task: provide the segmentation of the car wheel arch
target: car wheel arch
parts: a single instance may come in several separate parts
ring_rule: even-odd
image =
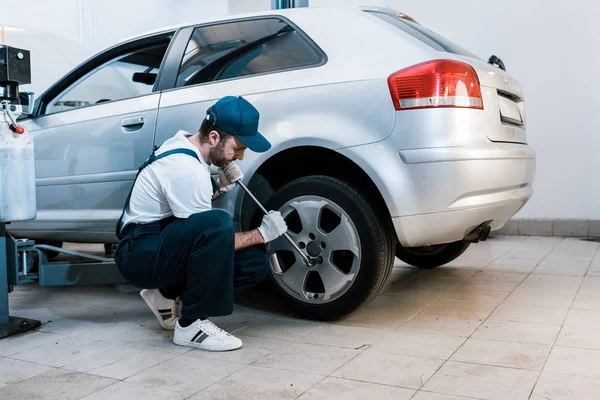
[[[246,185],[261,203],[265,204],[275,191],[291,180],[306,176],[319,175],[324,175],[337,178],[348,183],[365,196],[374,204],[381,213],[383,218],[391,223],[389,228],[393,231],[390,214],[387,205],[376,184],[363,168],[352,160],[336,151],[325,147],[304,145],[284,149],[265,160],[253,173]],[[260,215],[258,207],[246,194],[240,192],[240,200],[236,208],[242,230],[253,228],[253,219]],[[350,183],[350,176],[357,183]],[[290,164],[295,167],[289,168]]]

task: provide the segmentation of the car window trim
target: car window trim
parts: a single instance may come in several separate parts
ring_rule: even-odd
[[[158,42],[161,37],[165,37],[172,36],[167,51],[168,52],[169,48],[176,36],[176,30],[165,31],[134,39],[128,42],[118,44],[103,51],[91,57],[65,75],[65,76],[50,87],[41,95],[33,115],[35,117],[40,117],[52,114],[45,114],[47,108],[49,103],[83,77],[88,75],[99,68],[126,54]],[[164,64],[167,53],[166,52],[159,68],[159,74]],[[156,93],[155,86],[150,94]],[[60,112],[71,111],[72,110],[65,110]]]
[[[51,101],[47,102],[45,111],[47,111],[47,107],[54,106],[58,97],[63,96],[84,82],[98,71],[115,62],[119,58],[123,58],[135,53],[136,50],[130,50],[129,52],[123,53],[119,56],[108,61],[87,72],[61,92],[56,96],[53,97]],[[42,116],[47,116],[80,109],[88,109],[95,106],[105,104],[109,104],[125,100],[129,100],[155,94],[156,92],[154,89],[155,83],[152,90],[148,93],[130,97],[120,98],[113,100],[104,102],[99,104],[97,103],[75,108],[72,110],[63,110],[45,114]],[[151,47],[160,46],[157,44]]]
[[[233,18],[199,24],[191,24],[181,28],[182,30],[191,29],[177,38],[182,39],[186,36],[185,44],[182,49],[177,44],[177,50],[178,54],[173,53],[173,58],[178,60],[175,72],[170,64],[169,71],[164,73],[170,75],[164,77],[165,85],[158,86],[162,92],[170,92],[176,90],[183,90],[201,86],[241,79],[246,79],[259,76],[321,67],[328,62],[328,56],[316,42],[294,23],[284,16],[279,14],[269,14],[256,16],[237,18]],[[272,18],[279,19],[291,26],[306,43],[309,46],[320,56],[320,62],[306,66],[302,66],[280,70],[265,72],[249,75],[229,78],[216,81],[211,81],[188,86],[175,87],[175,85],[179,71],[179,67],[184,56],[187,45],[193,33],[194,29],[212,26],[246,21],[271,19]],[[172,49],[175,50],[175,45]]]
[[[175,85],[180,65],[188,43],[194,31],[194,27],[190,26],[186,26],[178,30],[173,38],[167,51],[157,77],[157,81],[154,89],[160,92],[171,88]]]

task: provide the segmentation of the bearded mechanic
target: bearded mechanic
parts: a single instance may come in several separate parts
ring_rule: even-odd
[[[272,146],[258,131],[259,111],[242,97],[226,96],[209,108],[198,132],[193,134],[181,130],[162,144],[139,169],[115,232],[120,241],[115,254],[115,260],[124,278],[133,285],[142,288],[141,295],[164,329],[174,330],[173,342],[178,345],[213,351],[233,350],[242,347],[241,340],[216,326],[207,318],[232,314],[233,308],[233,297],[263,280],[269,272],[269,261],[265,253],[255,246],[274,240],[287,231],[287,225],[279,212],[272,211],[265,215],[259,227],[251,231],[235,233],[231,216],[225,211],[212,208],[212,203],[221,193],[231,189],[244,176],[233,160],[243,160],[246,147],[255,152],[265,152]],[[218,166],[219,176],[216,183],[210,175],[209,165]],[[181,316],[178,316],[177,302],[181,301]]]

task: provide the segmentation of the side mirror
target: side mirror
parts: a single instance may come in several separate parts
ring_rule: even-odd
[[[155,73],[145,73],[137,72],[133,74],[133,81],[135,82],[142,83],[148,85],[152,85],[156,82],[157,74]]]
[[[22,115],[24,115],[29,116],[33,114],[34,108],[34,92],[20,92],[19,95],[19,100],[23,110]]]

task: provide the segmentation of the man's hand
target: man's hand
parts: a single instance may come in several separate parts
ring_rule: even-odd
[[[229,191],[233,188],[235,184],[238,180],[242,180],[244,176],[240,169],[234,162],[230,162],[227,166],[218,169],[219,177],[219,183],[221,187],[223,187]]]
[[[271,211],[263,217],[261,225],[258,229],[263,238],[265,243],[269,242],[277,238],[282,235],[286,232],[288,228],[286,223],[284,219],[279,211]]]

